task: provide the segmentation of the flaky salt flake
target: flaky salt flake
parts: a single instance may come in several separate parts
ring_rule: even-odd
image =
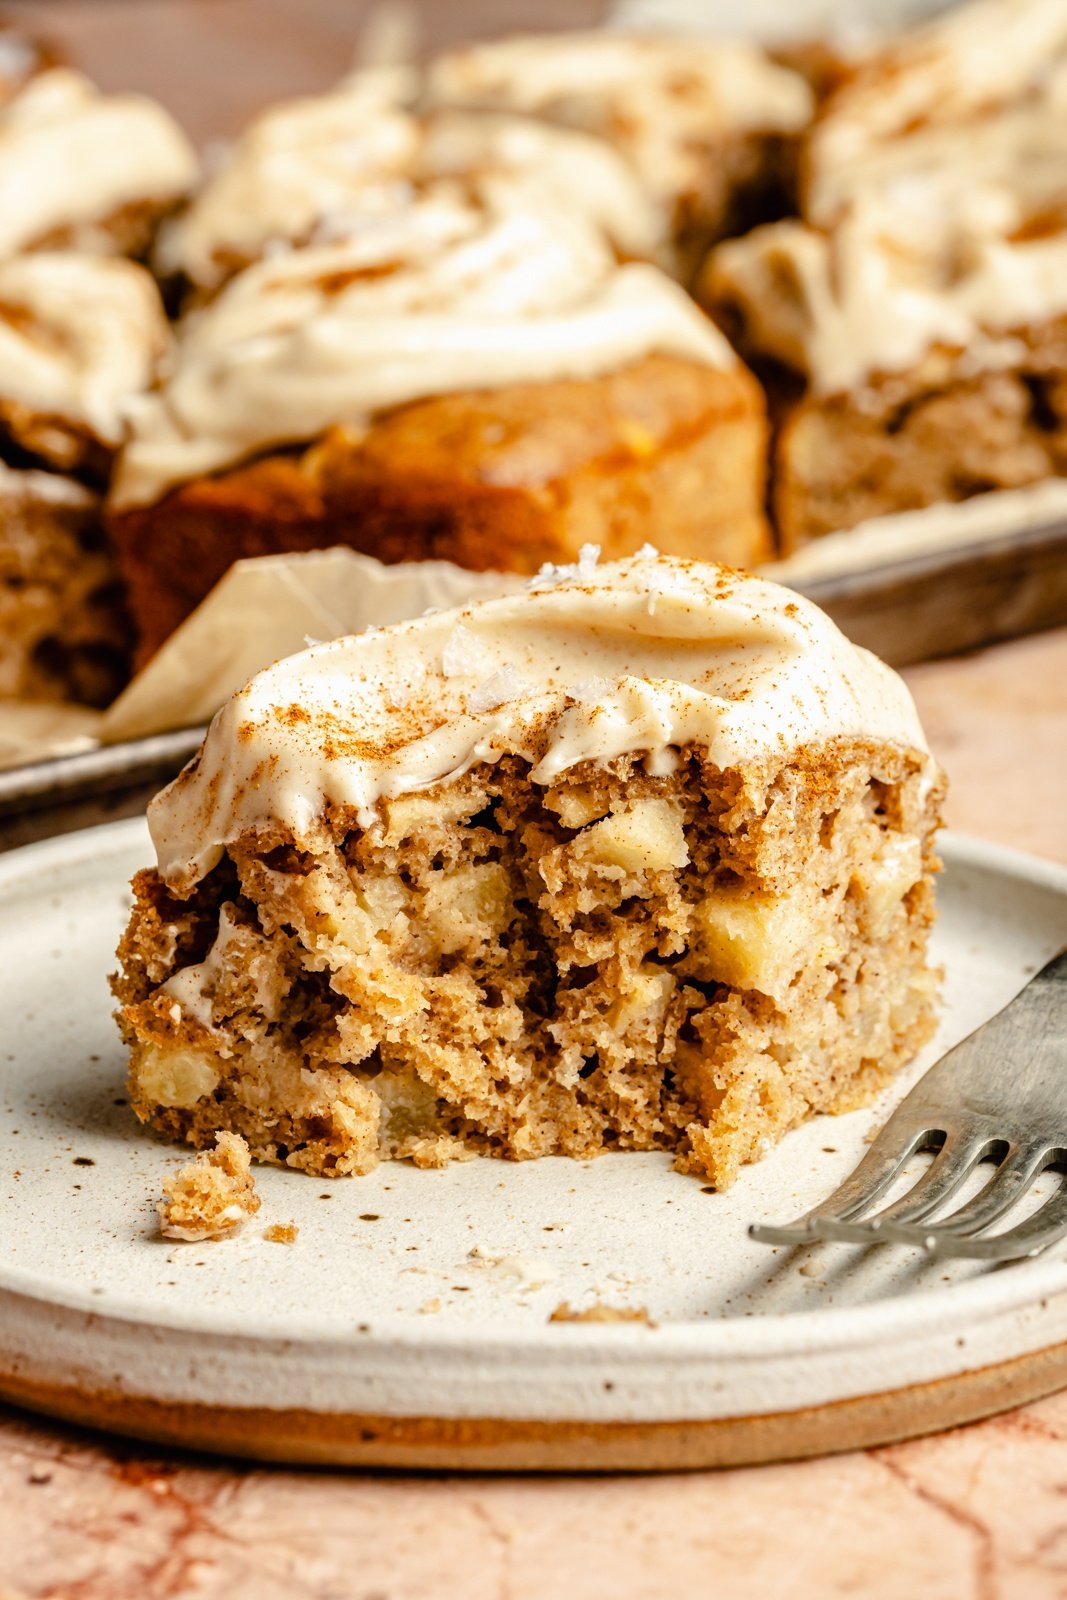
[[[443,675],[447,678],[469,676],[471,672],[475,653],[473,636],[463,624],[455,624],[442,650],[441,667]]]
[[[496,672],[472,692],[468,700],[468,709],[475,714],[491,710],[516,699],[526,692],[528,687],[512,665],[508,664]]]
[[[527,587],[532,591],[553,587],[567,582],[588,580],[594,576],[601,555],[601,546],[593,544],[587,544],[580,547],[577,563],[565,564],[544,563],[535,576],[528,581]]]
[[[579,704],[600,705],[617,685],[610,678],[600,675],[595,675],[570,685],[567,690],[568,696]]]

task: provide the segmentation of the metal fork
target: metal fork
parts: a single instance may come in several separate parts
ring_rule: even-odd
[[[1039,1208],[1005,1231],[990,1233],[1031,1191],[1038,1176],[1053,1165],[1067,1170],[1067,949],[1047,964],[1005,1008],[945,1055],[917,1084],[884,1126],[851,1176],[824,1202],[790,1225],[750,1227],[750,1237],[771,1244],[799,1245],[826,1239],[869,1245],[894,1241],[924,1247],[934,1257],[974,1257],[997,1263],[1035,1255],[1067,1233],[1067,1182],[1063,1179]],[[936,1152],[931,1163],[905,1195],[871,1215],[871,1211],[893,1185],[911,1156],[922,1151]],[[962,1206],[943,1210],[981,1162],[996,1163],[988,1184]]]

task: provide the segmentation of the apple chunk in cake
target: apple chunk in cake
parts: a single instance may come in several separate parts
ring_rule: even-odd
[[[468,1152],[515,1157],[661,1148],[720,1185],[803,1117],[859,1103],[910,1057],[931,1030],[935,983],[926,963],[939,780],[900,680],[847,642],[815,608],[769,583],[697,564],[640,558],[566,575],[549,587],[322,647],[262,674],[217,719],[199,758],[152,809],[161,868],[140,874],[116,982],[136,1113],[170,1136],[203,1145],[221,1128],[243,1136],[256,1156],[323,1174],[363,1173],[386,1157],[432,1166]]]

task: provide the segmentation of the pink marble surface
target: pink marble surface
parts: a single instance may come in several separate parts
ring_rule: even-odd
[[[817,1461],[719,1473],[614,1479],[502,1479],[298,1472],[203,1461],[96,1438],[0,1409],[0,1600],[426,1600],[453,1595],[468,1600],[600,1599],[652,1600],[694,1588],[732,1600],[818,1600],[857,1595],[869,1600],[1040,1600],[1067,1597],[1067,1399],[1067,1393],[980,1424],[912,1443]],[[909,672],[932,741],[954,776],[949,821],[972,832],[1067,862],[1067,630],[921,668]]]
[[[619,1479],[382,1478],[256,1470],[163,1459],[143,1450],[104,1445],[12,1417],[0,1423],[0,1595],[7,1600],[431,1600],[448,1595],[470,1600],[603,1600],[654,1600],[695,1591],[734,1600],[820,1600],[854,1595],[869,1600],[1051,1600],[1067,1593],[1067,1395],[979,1425],[920,1442],[808,1463],[707,1474]]]

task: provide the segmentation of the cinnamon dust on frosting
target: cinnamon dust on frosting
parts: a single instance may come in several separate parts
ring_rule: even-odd
[[[812,93],[801,75],[774,64],[757,45],[735,40],[599,32],[519,36],[459,48],[441,56],[427,71],[428,104],[519,112],[607,138],[631,161],[650,194],[670,202],[700,187],[704,174],[702,151],[717,133],[737,130],[797,132],[807,124],[812,112]]]
[[[1016,364],[1022,351],[1010,335],[1067,313],[1067,7],[1059,0],[973,0],[900,37],[863,63],[826,102],[805,140],[801,221],[787,221],[756,230],[715,250],[704,278],[709,297],[741,312],[748,347],[803,372],[817,394],[854,389],[868,378],[909,369],[935,348],[959,354],[973,371]]]
[[[857,198],[909,175],[945,170],[957,197],[997,181],[1032,193],[1053,185],[1062,194],[1067,141],[1067,9],[1060,0],[971,0],[894,40],[851,75],[824,107],[809,134],[805,154],[804,214],[820,227],[832,224]]]
[[[746,347],[804,373],[816,393],[844,392],[876,374],[908,370],[935,346],[965,352],[974,369],[1018,361],[1018,344],[1004,336],[1067,312],[1067,226],[1029,236],[1025,217],[1006,192],[979,188],[960,195],[954,211],[939,174],[924,174],[884,195],[862,199],[827,233],[795,220],[771,224],[717,247],[705,272],[704,289],[712,301],[733,306],[743,318]]]
[[[669,773],[683,747],[697,746],[720,768],[790,754],[841,736],[892,741],[929,759],[914,705],[902,680],[873,656],[850,643],[817,607],[783,587],[731,569],[645,554],[601,567],[587,551],[580,566],[547,573],[527,591],[316,646],[257,675],[215,717],[199,755],[150,806],[149,819],[162,876],[180,892],[189,889],[218,862],[228,844],[250,830],[282,827],[309,849],[325,842],[327,807],[351,807],[365,829],[377,825],[380,801],[456,778],[473,765],[517,754],[531,763],[533,782],[546,785],[579,763],[642,754],[651,772]]]

